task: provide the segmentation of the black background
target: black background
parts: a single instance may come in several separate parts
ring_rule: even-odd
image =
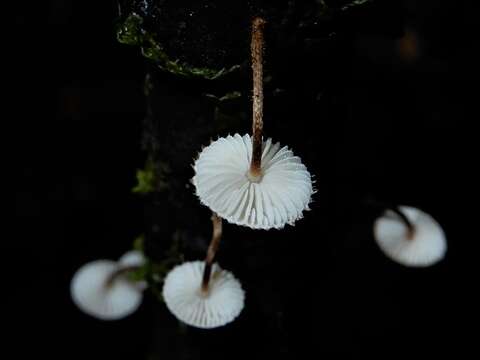
[[[14,143],[6,155],[13,159],[15,197],[13,234],[2,239],[5,316],[3,340],[13,352],[12,359],[38,355],[86,358],[185,359],[262,357],[291,358],[301,357],[328,358],[368,356],[389,357],[440,354],[448,350],[463,351],[471,338],[465,328],[474,314],[469,311],[471,283],[466,280],[468,262],[463,258],[474,240],[466,229],[465,202],[473,196],[469,183],[472,165],[472,136],[469,110],[473,108],[475,90],[470,90],[474,70],[473,49],[474,12],[469,1],[392,2],[391,11],[375,13],[375,26],[351,27],[337,45],[335,56],[323,78],[309,78],[307,70],[296,77],[289,73],[290,87],[307,93],[320,88],[318,101],[309,107],[290,111],[271,132],[292,127],[290,145],[301,154],[316,176],[318,192],[311,210],[297,226],[259,239],[275,265],[286,264],[270,285],[267,264],[252,266],[262,256],[255,252],[254,240],[248,238],[244,256],[252,261],[245,275],[247,306],[239,319],[224,329],[207,333],[188,328],[186,336],[170,330],[177,324],[164,306],[148,295],[138,313],[120,322],[104,323],[83,315],[71,304],[68,287],[71,276],[80,265],[95,258],[117,258],[144,228],[143,201],[129,191],[135,184],[135,170],[143,165],[145,155],[140,149],[142,122],[146,112],[142,85],[147,66],[138,49],[117,43],[114,30],[118,15],[115,1],[51,1],[19,3],[5,15],[13,19],[4,52],[12,59],[8,104],[13,110],[7,123],[13,123]],[[450,245],[446,260],[430,269],[408,269],[390,262],[376,248],[370,233],[371,220],[364,212],[364,202],[371,197],[418,206],[431,214],[443,225]],[[418,36],[420,53],[415,62],[408,63],[396,49],[401,33],[392,24],[407,24]],[[295,121],[288,122],[292,115],[307,119],[308,129],[295,127]],[[316,142],[303,142],[302,132],[315,133]],[[226,226],[226,233],[236,231],[234,226]],[[13,171],[4,167],[5,178]]]

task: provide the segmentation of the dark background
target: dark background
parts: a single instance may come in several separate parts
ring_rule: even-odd
[[[317,178],[317,191],[312,209],[297,225],[282,232],[256,233],[226,225],[226,235],[246,238],[239,254],[235,245],[225,245],[225,268],[234,268],[247,291],[247,304],[240,318],[226,328],[209,332],[178,328],[173,316],[148,293],[139,312],[121,322],[103,323],[81,313],[71,304],[68,287],[71,276],[81,264],[96,258],[116,258],[129,248],[134,238],[149,225],[144,215],[145,199],[132,194],[136,169],[142,167],[146,156],[141,150],[142,123],[147,105],[142,91],[145,73],[152,70],[137,48],[119,44],[114,33],[119,11],[115,1],[52,1],[17,3],[7,16],[13,20],[5,51],[13,59],[8,104],[14,109],[8,122],[14,124],[14,145],[7,154],[13,159],[15,198],[13,234],[2,240],[5,313],[4,340],[14,352],[11,359],[37,355],[88,358],[182,359],[263,357],[268,358],[329,358],[368,356],[392,357],[440,354],[447,350],[464,351],[470,340],[466,327],[471,319],[467,261],[463,260],[473,240],[465,227],[464,202],[472,196],[468,180],[473,162],[470,124],[475,92],[469,88],[474,71],[473,46],[474,11],[469,1],[396,1],[367,11],[367,18],[358,17],[341,24],[341,36],[326,48],[313,46],[292,61],[270,57],[266,66],[285,76],[284,87],[297,95],[272,101],[270,111],[279,121],[266,119],[266,133],[294,147]],[[373,243],[368,202],[371,198],[418,206],[433,215],[442,225],[448,237],[449,250],[445,261],[428,269],[408,269],[387,260]],[[333,52],[324,69],[315,68],[314,57],[327,48]],[[305,68],[285,67],[294,63],[306,63]],[[419,46],[405,50],[410,40]],[[248,123],[235,131],[248,132]],[[173,80],[173,91],[183,91]]]

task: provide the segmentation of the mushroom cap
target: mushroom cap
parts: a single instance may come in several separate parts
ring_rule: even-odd
[[[142,299],[142,291],[138,285],[130,280],[124,275],[120,275],[108,286],[108,280],[120,267],[116,262],[108,260],[96,260],[82,266],[74,275],[71,281],[70,288],[71,296],[74,303],[84,312],[94,317],[104,320],[116,320],[127,316],[134,312],[140,306]]]
[[[169,310],[180,320],[191,326],[207,329],[223,326],[232,321],[239,315],[244,306],[244,293],[239,282],[230,272],[223,270],[216,264],[213,265],[211,278],[209,284],[209,288],[207,293],[202,292],[201,287],[204,267],[205,263],[202,261],[185,262],[170,271],[165,279],[163,290],[163,296]]]
[[[214,212],[231,223],[257,229],[283,228],[287,224],[293,225],[295,221],[301,218],[303,210],[309,210],[308,205],[314,192],[310,173],[302,163],[300,158],[296,156],[286,146],[281,148],[279,143],[273,143],[270,138],[263,142],[262,163],[262,176],[257,180],[252,180],[249,174],[252,151],[252,140],[249,134],[242,136],[235,134],[214,141],[200,153],[194,164],[195,175],[192,180],[201,203],[207,206]]]
[[[385,255],[394,261],[406,266],[419,267],[424,267],[432,265],[441,260],[445,255],[447,248],[446,236],[440,225],[428,214],[416,208],[404,206],[400,206],[399,209],[407,217],[414,227],[415,231],[411,239],[408,238],[408,228],[397,213],[387,209],[384,214],[375,221],[374,228],[374,236],[378,245]]]
[[[119,266],[124,267],[139,266],[143,266],[145,263],[145,258],[142,252],[137,250],[132,250],[127,252],[119,258],[118,262]]]

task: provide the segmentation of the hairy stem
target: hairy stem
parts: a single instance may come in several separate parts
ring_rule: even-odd
[[[265,20],[259,17],[254,18],[252,23],[251,50],[253,77],[253,103],[252,146],[253,146],[251,163],[250,168],[250,173],[254,178],[261,176],[262,139],[263,123],[263,58],[264,36],[264,31]]]
[[[407,239],[412,240],[414,236],[415,232],[415,227],[412,223],[400,208],[399,206],[392,206],[390,209],[400,217],[400,218],[407,228]]]
[[[213,227],[212,239],[209,245],[206,256],[202,282],[202,292],[208,292],[209,281],[210,281],[213,262],[216,254],[218,250],[222,234],[222,219],[214,213],[211,218]]]

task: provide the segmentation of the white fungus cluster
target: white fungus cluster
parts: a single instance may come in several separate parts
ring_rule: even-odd
[[[118,262],[110,260],[98,260],[90,262],[82,266],[74,275],[71,281],[70,290],[72,299],[79,309],[93,317],[103,320],[116,320],[127,316],[136,311],[142,301],[143,295],[143,291],[146,287],[146,283],[142,281],[138,282],[134,282],[128,278],[127,273],[117,273],[124,269],[143,265],[145,261],[142,253],[137,251],[130,251],[121,257]]]
[[[304,210],[309,210],[308,206],[314,191],[310,174],[297,156],[285,146],[281,148],[279,143],[273,143],[270,138],[263,142],[262,163],[262,172],[260,178],[254,179],[249,174],[252,154],[252,140],[249,134],[242,136],[235,134],[216,140],[203,150],[194,164],[195,175],[192,180],[201,203],[207,206],[214,212],[231,223],[257,229],[283,228],[287,224],[293,225],[295,221],[301,218]]]
[[[420,267],[424,267],[432,265],[444,258],[447,248],[446,236],[440,225],[428,214],[416,208],[404,206],[400,206],[399,210],[404,214],[414,227],[414,231],[410,238],[408,227],[398,214],[388,209],[381,217],[377,219],[374,225],[374,234],[376,242],[385,255],[395,261],[405,266]]]
[[[238,280],[229,272],[221,269],[218,265],[214,264],[212,270],[211,277],[207,292],[202,291],[202,278],[205,262],[201,261],[193,261],[184,263],[176,267],[169,273],[165,279],[163,290],[163,296],[168,308],[178,319],[191,326],[207,329],[214,328],[225,325],[234,320],[240,313],[244,306],[244,292]]]

